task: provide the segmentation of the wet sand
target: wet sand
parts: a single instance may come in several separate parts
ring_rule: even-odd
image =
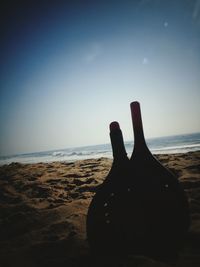
[[[103,158],[78,161],[70,163],[64,162],[29,164],[24,164],[14,163],[0,167],[0,266],[5,267],[44,267],[65,266],[70,267],[93,266],[90,257],[85,228],[87,210],[92,197],[96,189],[102,182],[108,173],[112,163],[111,159]],[[190,204],[192,223],[185,245],[184,249],[181,253],[176,266],[183,267],[200,267],[200,156],[200,151],[183,154],[163,155],[157,156],[162,163],[179,177],[179,179],[188,195]],[[129,257],[123,266],[158,266],[163,267],[168,265],[142,257]]]

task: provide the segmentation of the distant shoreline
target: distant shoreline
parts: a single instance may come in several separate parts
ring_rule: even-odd
[[[109,157],[97,157],[82,159],[78,159],[78,158],[73,160],[59,159],[52,161],[48,161],[28,162],[24,162],[14,161],[7,163],[3,163],[3,161],[0,161],[0,168],[3,166],[9,165],[13,165],[20,164],[18,165],[31,164],[29,165],[33,164],[37,165],[38,164],[48,164],[65,163],[73,163],[82,161],[95,160],[103,160],[101,159],[111,160],[111,161],[113,160],[113,156],[112,155]],[[195,151],[190,151],[183,153],[166,153],[156,154],[152,153],[154,157],[158,157],[156,158],[168,156],[182,157],[187,154],[192,154],[199,153],[200,151],[200,149]],[[129,158],[131,157],[129,156],[128,156]]]
[[[90,146],[78,147],[63,149],[59,149],[47,151],[16,155],[5,157],[0,157],[0,165],[9,164],[13,162],[26,163],[51,162],[72,162],[78,160],[103,158],[112,158],[112,152],[111,143],[96,145]],[[180,135],[172,136],[156,138],[147,139],[147,144],[150,150],[154,155],[165,154],[180,154],[200,150],[200,133],[194,133],[196,134]],[[125,141],[125,146],[128,156],[130,157],[132,153],[134,145],[134,142],[129,142]]]
[[[23,162],[13,161],[9,163],[7,163],[3,164],[0,160],[0,167],[7,165],[11,165],[20,164],[22,165],[27,164],[35,164],[35,165],[39,164],[43,164],[66,163],[73,163],[81,161],[96,160],[100,160],[104,159],[109,160],[113,160],[113,156],[109,156],[111,157],[97,157],[82,159],[78,159],[78,158],[73,160],[59,159],[53,161],[49,161],[45,162],[46,161],[30,162]],[[166,153],[156,154],[152,153],[153,155],[154,156],[158,158],[161,157],[166,156],[170,156],[181,157],[185,155],[186,154],[192,154],[199,153],[200,151],[200,149],[195,151],[190,151],[182,153]],[[131,157],[129,156],[128,156],[129,158]]]

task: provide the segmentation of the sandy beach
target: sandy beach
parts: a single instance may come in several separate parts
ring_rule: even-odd
[[[109,171],[112,163],[112,159],[102,158],[70,162],[58,162],[48,163],[26,164],[13,163],[9,165],[0,166],[0,266],[5,267],[21,267],[66,266],[71,267],[92,266],[86,235],[85,225],[88,207],[98,185],[102,183]],[[184,249],[180,254],[179,259],[176,266],[185,267],[200,267],[200,156],[200,151],[182,154],[157,155],[157,158],[168,168],[177,175],[189,197],[192,223],[185,245]],[[130,257],[124,264],[124,266],[167,266],[166,264],[153,261],[144,257]]]

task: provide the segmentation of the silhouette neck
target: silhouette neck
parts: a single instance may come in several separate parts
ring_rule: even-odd
[[[148,150],[145,140],[144,136],[142,120],[140,108],[140,104],[137,102],[132,102],[131,105],[131,111],[133,127],[134,135],[134,152],[143,152],[147,150]]]
[[[116,160],[122,160],[128,157],[127,156],[127,155],[124,144],[122,133],[117,122],[112,122],[110,125],[110,136],[112,148],[113,154],[113,158]]]

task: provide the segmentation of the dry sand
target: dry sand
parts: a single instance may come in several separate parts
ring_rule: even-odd
[[[60,267],[64,266],[69,267],[93,266],[91,262],[86,236],[85,225],[88,206],[97,187],[104,179],[110,170],[112,159],[100,158],[73,162],[73,163],[62,162],[30,164],[24,164],[14,163],[0,167],[0,267],[41,267],[45,266],[52,267]],[[188,195],[190,203],[192,222],[191,228],[187,238],[184,250],[181,253],[176,266],[181,267],[200,267],[200,151],[184,154],[162,155],[157,156],[162,163],[178,176]],[[132,266],[157,266],[163,267],[167,265],[142,257],[130,257],[123,265],[127,267]]]

